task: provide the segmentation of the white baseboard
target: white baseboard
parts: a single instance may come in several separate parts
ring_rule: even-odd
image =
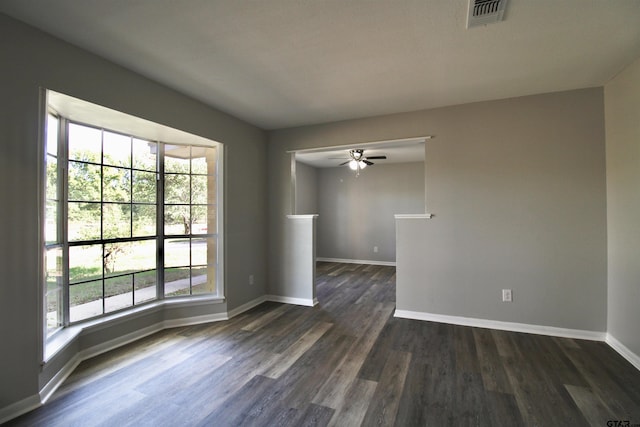
[[[314,298],[313,300],[301,298],[297,298],[274,295],[264,295],[240,306],[228,312],[230,318],[234,317],[259,305],[267,301],[289,304],[307,306],[314,306],[318,304],[317,298]]]
[[[182,326],[187,326],[211,322],[227,320],[268,300],[301,305],[314,305],[310,302],[300,299],[277,297],[270,299],[265,295],[240,306],[229,312],[218,313],[179,319],[167,320],[153,324],[147,327],[83,350],[70,359],[38,393],[6,407],[0,409],[0,424],[17,417],[38,407],[46,402],[82,361],[86,360],[140,339],[165,329]],[[79,338],[83,334],[80,332],[73,337],[71,341]]]
[[[623,357],[633,365],[636,369],[640,370],[640,356],[636,354],[629,349],[614,337],[608,333],[606,335],[606,343],[616,351]]]
[[[165,320],[108,341],[86,349],[81,351],[79,354],[81,361],[88,359],[141,339],[145,337],[163,330],[178,327],[195,325],[205,323],[228,320],[228,316],[226,312],[169,320]]]
[[[379,261],[371,260],[360,260],[348,259],[330,258],[318,257],[315,261],[326,262],[342,263],[353,264],[378,265],[383,266],[396,266],[396,262]]]
[[[76,368],[80,364],[83,359],[81,358],[80,354],[77,354],[65,364],[61,370],[57,372],[54,376],[39,392],[40,400],[42,404],[46,403],[60,385],[62,385],[67,378]]]
[[[78,354],[81,362],[83,361],[128,344],[164,329],[164,322],[160,322],[146,327],[118,337],[113,339],[82,350]]]
[[[259,297],[240,306],[228,311],[228,317],[229,319],[234,317],[259,305],[267,301],[267,297],[264,295]]]
[[[163,322],[161,322],[108,341],[86,349],[79,352],[67,362],[39,392],[40,404],[44,404],[63,383],[79,364],[83,361],[137,340],[165,329]],[[20,415],[14,414],[13,417]]]
[[[62,384],[81,362],[135,341],[162,330],[180,326],[187,326],[210,322],[225,320],[229,318],[226,312],[207,315],[197,316],[182,319],[166,320],[97,345],[83,350],[68,361],[40,391],[38,395],[29,398],[8,407],[0,409],[0,424],[32,410],[45,403]]]
[[[28,397],[3,408],[0,408],[0,425],[1,425],[10,420],[28,412],[35,409],[40,406],[42,403],[39,395],[36,394]]]
[[[306,300],[293,298],[261,296],[236,308],[229,313],[225,312],[179,319],[167,320],[151,325],[147,327],[83,350],[66,363],[63,367],[43,388],[40,392],[40,396],[38,402],[35,406],[31,406],[23,412],[19,413],[15,413],[7,419],[10,419],[29,411],[46,402],[49,398],[74,370],[83,361],[143,338],[154,333],[170,328],[195,325],[205,323],[227,320],[268,300],[300,305],[314,305],[318,303],[315,299],[315,304],[311,304]]]
[[[273,295],[267,295],[266,300],[274,302],[289,304],[307,306],[314,306],[318,304],[317,298],[312,299],[297,298],[281,296]]]
[[[208,323],[222,321],[230,319],[228,315],[225,311],[221,313],[217,313],[186,318],[175,319],[169,320],[165,320],[162,324],[164,329],[185,326],[190,326],[204,323]]]
[[[274,295],[265,295],[244,304],[226,313],[220,313],[183,319],[164,321],[84,350],[79,353],[66,363],[60,371],[40,390],[39,394],[33,395],[0,409],[0,425],[44,404],[58,388],[82,361],[127,344],[164,329],[180,326],[185,326],[229,319],[266,301],[307,306],[314,306],[318,303],[317,299],[307,299],[286,297]],[[640,371],[640,357],[625,346],[609,333],[516,323],[436,314],[403,310],[395,310],[395,317],[493,329],[589,340],[604,341],[627,360]]]
[[[590,331],[584,330],[561,328],[548,326],[499,321],[483,319],[454,316],[412,311],[402,310],[396,309],[394,317],[428,321],[483,328],[535,334],[568,338],[591,340],[600,341],[605,341],[605,332]]]

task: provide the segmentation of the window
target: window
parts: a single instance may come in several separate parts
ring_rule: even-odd
[[[61,222],[61,207],[62,199],[61,195],[62,169],[59,165],[59,147],[58,140],[59,120],[53,116],[48,116],[45,143],[45,175],[45,228],[44,232],[45,248],[44,254],[45,278],[45,292],[46,330],[47,336],[63,325],[62,301],[63,297],[63,252]]]
[[[158,141],[141,135],[69,119],[50,105],[50,113],[47,117],[45,143],[46,148],[45,259],[45,296],[47,336],[65,326],[150,302],[178,297],[203,296],[223,296],[220,282],[218,245],[219,167],[221,145],[212,141],[206,145]]]
[[[217,225],[215,204],[211,203],[216,200],[216,152],[213,148],[192,146],[188,147],[164,145],[164,258],[165,291],[166,295],[174,295],[210,293],[215,291],[215,264]],[[166,282],[173,283],[170,287]]]

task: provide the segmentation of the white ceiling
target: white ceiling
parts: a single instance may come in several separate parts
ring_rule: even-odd
[[[640,55],[640,0],[509,0],[503,22],[466,30],[467,0],[134,0],[0,0],[0,11],[21,20],[263,128],[274,129],[450,105],[603,85]]]

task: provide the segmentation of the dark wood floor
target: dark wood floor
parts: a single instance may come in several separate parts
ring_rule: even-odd
[[[169,329],[82,363],[46,405],[9,423],[24,426],[305,426],[310,425],[487,426],[539,425],[544,426],[607,426],[609,420],[629,421],[629,425],[640,424],[640,372],[604,343],[507,332],[394,318],[395,268],[319,262],[317,294],[320,305],[313,308],[267,302],[227,322]]]

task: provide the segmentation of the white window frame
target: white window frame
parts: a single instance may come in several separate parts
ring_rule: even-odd
[[[224,208],[223,203],[224,147],[222,143],[152,122],[53,91],[42,88],[42,123],[40,127],[40,150],[43,154],[41,172],[40,198],[42,217],[40,232],[42,249],[39,262],[42,272],[40,299],[41,307],[43,343],[43,357],[45,362],[59,344],[50,345],[56,340],[56,335],[70,326],[83,323],[94,324],[140,312],[145,309],[156,309],[159,305],[170,304],[190,305],[224,301],[225,295],[224,270]],[[44,209],[46,209],[46,134],[47,118],[51,113],[67,121],[102,129],[164,144],[215,147],[217,151],[216,196],[216,232],[217,236],[216,249],[217,262],[215,275],[216,285],[216,293],[166,297],[164,293],[164,283],[158,279],[156,299],[113,312],[71,323],[69,317],[68,243],[66,226],[67,218],[66,206],[67,197],[60,194],[62,207],[58,217],[59,224],[58,229],[64,236],[61,243],[64,255],[65,273],[63,296],[63,321],[61,327],[54,331],[48,331],[46,297],[47,286],[44,273],[46,267],[44,261],[46,242]],[[164,219],[158,216],[156,220],[158,225],[157,240],[164,240]],[[164,267],[161,256],[156,261],[159,279],[164,276]],[[66,194],[67,182],[58,182],[58,188],[63,187]],[[158,198],[155,206],[160,206],[165,202]],[[163,180],[162,172],[158,169],[155,173]],[[64,155],[62,161],[67,160]]]

